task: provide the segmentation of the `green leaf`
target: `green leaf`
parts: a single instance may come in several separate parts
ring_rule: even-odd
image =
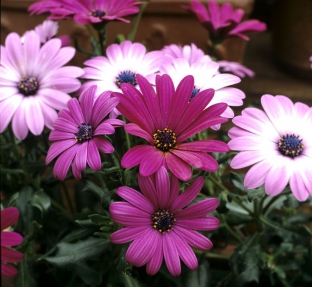
[[[102,197],[104,193],[103,188],[101,188],[98,186],[93,182],[89,180],[86,180],[84,183],[84,188],[81,190],[84,192],[92,192],[99,198],[101,198]]]
[[[230,225],[237,225],[246,223],[251,221],[254,219],[251,216],[247,214],[243,214],[235,212],[229,211],[226,215],[225,213],[225,218],[226,222]]]
[[[9,207],[14,206],[16,200],[19,196],[19,192],[17,192],[13,194],[10,198],[8,205]]]
[[[102,279],[100,274],[93,269],[91,268],[87,265],[83,263],[84,264],[80,264],[72,265],[68,266],[69,271],[70,270],[82,279],[86,284],[91,285],[99,285],[102,283]]]
[[[256,198],[260,199],[264,197],[266,194],[264,190],[264,189],[261,188],[261,189],[250,190],[247,194],[247,198],[249,202],[251,202]]]
[[[57,244],[58,251],[55,256],[47,257],[43,259],[48,262],[59,267],[65,267],[70,264],[76,264],[94,257],[99,255],[107,250],[111,245],[110,241],[96,238],[89,237],[88,239],[74,243],[61,243]]]
[[[31,205],[38,208],[41,212],[42,216],[45,214],[50,207],[51,205],[51,201],[49,196],[42,190],[38,191],[36,191],[32,196],[30,200]]]
[[[111,221],[111,219],[106,216],[101,215],[97,214],[93,214],[88,216],[92,222],[96,225],[108,225]]]
[[[94,225],[94,223],[90,220],[92,219],[86,219],[84,220],[76,220],[74,221],[82,227],[85,228],[93,227]]]
[[[243,183],[243,177],[240,175],[236,173],[232,172],[230,172],[230,182],[236,187],[240,190],[245,191],[246,191],[246,189]]]
[[[37,285],[35,281],[35,279],[31,271],[32,269],[27,263],[28,261],[26,257],[25,256],[24,260],[17,264],[18,272],[18,273],[15,279],[15,285],[13,286],[22,287],[34,287]]]
[[[260,234],[256,233],[249,237],[242,243],[236,248],[234,253],[231,257],[229,261],[231,268],[235,275],[235,284],[232,286],[238,286],[246,284],[253,281],[259,282],[260,268],[261,263],[260,256],[260,251],[261,249],[259,244],[259,240]]]
[[[122,274],[121,276],[123,280],[124,284],[125,287],[141,287],[138,281],[130,275],[127,275],[123,273],[120,274]]]
[[[189,286],[196,287],[209,286],[209,279],[208,281],[209,276],[208,275],[209,265],[204,257],[203,260],[200,260],[198,268],[197,269],[188,271],[187,277],[185,282],[184,286]]]

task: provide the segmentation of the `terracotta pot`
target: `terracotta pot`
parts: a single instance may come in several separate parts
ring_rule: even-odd
[[[280,65],[289,71],[306,78],[312,79],[312,71],[309,59],[312,54],[312,0],[279,0],[273,10],[273,52],[276,59]]]

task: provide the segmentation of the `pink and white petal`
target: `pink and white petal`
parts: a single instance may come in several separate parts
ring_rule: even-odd
[[[171,233],[165,232],[163,235],[163,246],[164,258],[168,269],[170,273],[174,276],[179,276],[181,272],[181,266],[177,248],[174,240],[174,236],[171,235]]]
[[[145,226],[141,226],[139,227],[130,228],[126,227],[119,230],[118,230],[110,235],[110,240],[115,244],[121,244],[129,242],[136,239],[137,238],[142,236],[147,231],[147,227]]]
[[[160,235],[154,254],[151,257],[149,261],[147,263],[146,270],[147,274],[151,275],[155,275],[159,270],[161,266],[163,259],[163,239]]]
[[[42,88],[38,93],[38,95],[42,101],[43,101],[48,105],[57,110],[59,110],[63,109],[67,107],[67,103],[71,98],[69,95],[61,91],[56,90],[51,88]]]
[[[13,116],[12,121],[12,129],[14,134],[17,138],[22,140],[26,138],[29,130],[26,122],[25,109],[24,105],[24,101],[23,100]]]
[[[277,147],[277,143],[275,142],[270,141],[260,136],[250,134],[249,136],[241,136],[231,140],[228,144],[231,150],[247,151],[250,150],[263,150],[264,152],[269,151],[276,151]]]
[[[175,214],[175,218],[177,219],[184,218],[196,218],[205,216],[209,213],[215,210],[219,204],[219,202],[217,198],[208,198],[210,199],[203,200],[192,205]]]
[[[134,135],[142,138],[146,140],[152,145],[154,144],[154,141],[151,135],[136,124],[132,123],[129,123],[124,126],[126,132],[132,135]]]
[[[165,167],[161,166],[156,172],[155,177],[156,189],[157,193],[158,203],[159,209],[167,209],[168,207],[168,200],[170,196],[170,185],[169,176],[167,171]]]
[[[40,135],[42,132],[44,128],[44,119],[40,104],[35,97],[31,96],[32,97],[28,97],[24,98],[25,117],[27,125],[30,131],[35,135]]]
[[[258,187],[264,184],[266,178],[269,171],[274,163],[274,161],[273,163],[269,157],[267,160],[264,160],[259,162],[252,166],[246,174],[244,180],[244,186],[248,189],[253,189]]]
[[[144,176],[148,176],[156,172],[159,168],[165,164],[165,161],[163,153],[155,148],[154,148],[149,152],[151,153],[147,154],[142,158],[139,169],[139,173],[143,175]]]
[[[213,77],[209,87],[215,90],[229,86],[240,82],[242,80],[237,76],[229,74],[218,74]]]
[[[1,211],[1,230],[3,230],[9,227],[15,223],[18,219],[20,214],[19,210],[15,207],[9,207],[2,210]]]
[[[23,241],[23,237],[19,234],[15,232],[3,231],[1,233],[1,246],[15,246],[21,244]]]
[[[274,196],[282,192],[288,183],[291,175],[294,171],[293,168],[293,164],[291,159],[285,159],[285,158],[281,156],[282,157],[276,157],[276,159],[271,159],[274,163],[269,171],[265,180],[265,190],[268,195],[273,196]]]
[[[183,228],[190,229],[194,229],[198,230],[207,231],[214,230],[218,228],[220,224],[219,220],[215,217],[211,216],[207,216],[203,218],[199,218],[183,219],[181,218],[176,221],[174,224]]]
[[[77,144],[77,143],[73,138],[71,139],[54,142],[51,145],[48,151],[46,159],[46,165],[48,164],[56,157],[66,150]],[[78,150],[78,147],[77,148]]]
[[[174,241],[177,248],[177,249],[179,256],[186,265],[186,266],[192,270],[196,269],[198,266],[198,262],[193,250],[190,247],[185,241],[184,239],[183,239],[174,232],[171,232],[170,234]]]
[[[66,77],[59,78],[61,77],[45,77],[45,78],[41,80],[40,84],[42,88],[49,88],[61,91],[65,93],[71,93],[79,89],[81,85],[81,83],[78,79],[74,78]]]
[[[172,229],[172,231],[185,240],[188,244],[197,249],[204,250],[210,250],[213,246],[212,242],[207,238],[203,235],[195,231],[190,229],[186,229],[175,225]]]
[[[36,67],[35,62],[36,58],[38,55],[40,47],[40,38],[38,34],[34,31],[29,31],[25,37],[24,38],[23,48],[24,52],[24,59],[26,64],[28,75],[34,75],[36,71]]]
[[[56,120],[58,116],[57,117],[57,112],[52,108],[46,104],[38,97],[37,100],[40,104],[40,105],[44,119],[44,125],[50,129],[52,130],[53,129],[53,125]]]
[[[107,139],[106,138],[94,137],[93,140],[97,147],[101,152],[109,154],[114,152],[114,148],[110,141]]]
[[[99,152],[95,143],[94,140],[89,140],[91,141],[88,141],[87,162],[88,164],[93,170],[98,171],[100,170],[102,166],[101,159]]]
[[[19,73],[21,75],[26,75],[27,68],[26,61],[22,58],[24,58],[24,50],[21,41],[21,39],[17,33],[13,32],[6,37],[5,42],[5,48],[7,52],[7,57],[10,62]]]
[[[21,94],[17,94],[5,100],[0,102],[0,111],[1,115],[0,128],[0,133],[2,133],[7,127],[17,109],[18,109],[24,98]]]
[[[147,177],[143,176],[139,174],[138,177],[138,182],[142,192],[144,195],[150,202],[153,206],[155,211],[159,209],[158,202],[157,193],[154,181],[153,181],[151,176]]]
[[[18,273],[17,269],[11,265],[7,264],[2,261],[1,262],[1,275],[5,276],[12,277],[16,276]]]
[[[305,183],[308,179],[306,178],[305,169],[307,169],[307,167],[303,165],[303,163],[300,159],[294,158],[294,170],[295,172],[290,175],[289,183],[291,191],[298,201],[304,201],[308,198],[309,194],[308,189]],[[311,177],[310,180],[311,182]]]
[[[19,94],[19,92],[17,88],[18,87],[13,86],[13,87],[6,86],[2,86],[0,81],[1,90],[0,88],[0,101],[6,100],[8,98],[17,94]],[[0,68],[0,75],[1,73],[1,66]],[[17,84],[15,83],[14,83],[15,85]],[[0,79],[1,81],[1,77]],[[2,75],[1,76],[2,78]]]
[[[179,179],[183,181],[187,181],[190,180],[191,176],[191,170],[189,165],[184,161],[180,159],[180,158],[169,152],[169,153],[166,154],[165,159],[166,163],[168,167],[175,176]]]
[[[161,234],[154,230],[150,227],[146,227],[146,232],[141,235],[141,237],[136,238],[130,245],[126,253],[126,260],[131,264],[132,264],[137,267],[141,267],[142,266],[148,262],[158,246],[158,241],[161,240]]]
[[[204,178],[202,177],[197,177],[186,189],[182,194],[178,196],[178,197],[173,203],[170,208],[171,212],[176,213],[187,205],[192,201],[193,201],[200,191],[204,184]]]
[[[155,212],[155,208],[153,206],[146,197],[137,191],[129,187],[124,186],[117,188],[116,192],[119,196],[127,201],[133,205],[151,214],[153,214]]]
[[[155,149],[153,146],[147,145],[138,145],[133,147],[125,153],[121,161],[121,163],[122,167],[126,168],[130,168],[135,166],[141,163],[142,159],[147,155],[148,155]]]
[[[238,169],[246,167],[254,164],[267,159],[269,157],[262,151],[242,151],[233,158],[230,164],[230,166],[234,169]]]
[[[55,163],[53,170],[53,173],[54,177],[55,177],[62,181],[64,180],[71,164],[74,158],[79,147],[78,145],[73,145],[62,153],[58,158]]]
[[[73,47],[64,47],[62,48],[61,48],[55,57],[51,59],[51,61],[49,64],[49,70],[56,69],[62,66],[63,66],[72,59],[75,54],[75,50],[76,51]],[[61,41],[58,39],[53,39],[47,42],[48,43],[54,40],[58,40],[60,43],[61,46]]]
[[[1,246],[1,260],[8,262],[18,262],[22,261],[24,256],[23,253],[20,252],[13,249]]]

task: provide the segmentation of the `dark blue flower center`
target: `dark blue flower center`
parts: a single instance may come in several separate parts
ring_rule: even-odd
[[[165,210],[159,210],[153,214],[152,213],[153,228],[158,230],[160,233],[169,232],[172,228],[173,225],[176,220],[173,216],[173,213],[169,213],[171,212],[167,209]]]
[[[286,134],[286,136],[282,136],[279,140],[278,144],[278,148],[281,154],[288,156],[293,158],[301,154],[303,150],[304,146],[303,142],[302,144],[302,139],[299,139],[299,136],[293,135],[295,134],[290,135]]]
[[[175,133],[171,130],[167,128],[163,129],[165,130],[157,130],[156,133],[153,134],[153,138],[155,143],[155,147],[160,150],[164,152],[166,152],[176,147],[176,137]]]
[[[26,96],[33,95],[35,95],[37,91],[39,88],[39,84],[36,78],[34,77],[22,77],[22,78],[18,84],[17,87],[18,85],[19,92]]]
[[[116,78],[116,84],[120,89],[120,85],[123,83],[128,83],[134,86],[138,85],[137,84],[136,78],[136,74],[130,71],[124,71],[120,73],[119,74]]]
[[[78,126],[78,131],[79,132],[75,133],[75,139],[77,143],[82,143],[87,141],[91,139],[92,139],[92,128],[90,124],[83,123],[82,122],[80,126]]]
[[[94,17],[100,18],[106,15],[106,12],[102,10],[96,10],[90,13],[90,15]]]
[[[194,86],[191,96],[189,100],[189,103],[200,91],[200,89],[199,89]]]

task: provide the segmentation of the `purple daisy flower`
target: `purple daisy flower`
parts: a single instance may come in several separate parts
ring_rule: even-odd
[[[261,101],[264,111],[254,108],[247,108],[242,111],[242,115],[234,118],[233,123],[238,127],[233,127],[229,132],[230,139],[229,146],[232,150],[241,151],[233,159],[231,163],[232,168],[238,169],[253,165],[246,174],[244,181],[244,185],[249,189],[257,188],[263,184],[267,195],[274,196],[284,190],[288,183],[295,197],[300,201],[305,201],[312,192],[312,135],[308,127],[312,127],[312,108],[302,103],[298,102],[294,104],[289,98],[282,96],[263,95]]]
[[[64,180],[71,163],[72,163],[72,173],[76,179],[81,179],[81,172],[85,170],[87,162],[91,169],[96,171],[100,170],[102,165],[99,150],[105,153],[114,153],[114,148],[108,139],[102,136],[113,134],[116,126],[123,126],[123,121],[116,119],[107,119],[103,120],[106,116],[119,102],[119,98],[111,98],[109,93],[103,93],[94,101],[95,86],[91,87],[82,94],[80,104],[76,98],[71,99],[67,104],[68,109],[64,109],[59,112],[57,120],[53,124],[54,130],[51,131],[49,138],[53,142],[48,151],[45,164],[49,164],[54,158],[58,157],[54,166],[53,173],[57,179]]]
[[[31,14],[41,14],[47,12],[52,13],[47,19],[66,19],[71,18],[78,23],[83,24],[91,24],[116,20],[128,23],[131,22],[122,17],[130,15],[140,12],[137,6],[143,2],[136,2],[136,0],[76,0],[74,4],[72,0],[41,0],[29,6],[28,10]]]
[[[103,93],[105,91],[121,92],[120,87],[122,83],[128,83],[137,88],[136,74],[138,73],[146,77],[150,82],[154,83],[156,74],[159,70],[160,65],[166,61],[170,61],[171,57],[163,55],[163,52],[159,51],[153,51],[146,53],[146,47],[140,43],[133,43],[130,41],[124,41],[120,44],[113,44],[107,47],[106,53],[108,57],[100,56],[96,57],[83,63],[88,67],[84,67],[84,73],[83,78],[90,80],[82,84],[81,91],[83,91],[93,85],[97,85],[97,90],[96,95]],[[115,114],[119,114],[117,110],[115,110]]]
[[[172,175],[170,179],[165,168],[160,168],[154,176],[148,177],[139,176],[139,185],[143,194],[129,187],[119,187],[116,192],[121,197],[128,202],[115,202],[110,205],[110,211],[112,220],[125,227],[113,233],[110,238],[113,243],[120,244],[132,241],[126,253],[126,260],[131,264],[138,267],[147,264],[146,269],[148,274],[153,275],[157,273],[164,259],[169,270],[172,275],[177,276],[181,274],[181,266],[180,259],[191,269],[196,269],[198,265],[197,259],[193,251],[190,246],[203,250],[207,250],[211,249],[213,245],[210,240],[195,230],[210,231],[219,227],[219,220],[212,216],[207,216],[207,214],[215,210],[218,205],[218,200],[214,198],[203,200],[185,208],[190,202],[194,200],[200,191],[204,183],[204,177],[199,177],[194,180],[188,188],[183,193],[179,195],[179,183],[177,178]]]
[[[240,78],[234,75],[228,74],[219,74],[218,70],[219,68],[219,64],[213,61],[203,62],[198,61],[191,64],[184,58],[178,58],[171,61],[173,62],[165,64],[160,67],[160,74],[168,74],[174,82],[175,87],[177,87],[181,80],[187,75],[192,75],[195,81],[192,94],[190,100],[194,99],[200,91],[207,89],[214,89],[215,93],[214,96],[206,107],[222,102],[228,104],[227,108],[221,115],[222,117],[231,118],[235,115],[230,106],[241,106],[245,97],[244,92],[236,88],[230,87],[228,86],[241,82]],[[220,129],[220,124],[212,126],[213,129]]]
[[[225,143],[215,140],[206,140],[186,142],[186,140],[201,131],[211,126],[228,121],[220,116],[228,106],[224,103],[214,104],[206,109],[205,108],[213,98],[214,92],[212,89],[204,90],[197,94],[193,100],[189,101],[194,88],[194,77],[188,76],[181,81],[176,90],[170,77],[166,75],[156,77],[156,92],[151,84],[142,75],[137,75],[137,81],[140,88],[141,92],[129,84],[122,84],[121,87],[123,94],[117,93],[112,94],[120,98],[120,102],[117,108],[125,118],[131,122],[124,126],[127,133],[146,139],[149,144],[138,145],[127,151],[123,157],[121,163],[124,168],[130,168],[140,164],[139,173],[144,176],[148,176],[152,174],[162,166],[168,167],[176,177],[184,181],[188,181],[191,177],[191,170],[189,165],[199,168],[206,171],[215,171],[218,167],[216,160],[206,152],[227,152],[229,149]]]
[[[165,55],[169,55],[170,56],[174,59],[179,58],[183,58],[187,60],[190,65],[196,62],[208,62],[212,61],[211,57],[209,55],[205,55],[205,53],[194,44],[193,43],[190,45],[181,46],[174,44],[168,45],[163,48],[162,51],[163,51]]]
[[[240,77],[241,78],[245,78],[243,77],[247,76],[251,78],[255,76],[255,73],[251,70],[245,66],[237,62],[231,62],[222,60],[217,62],[219,65],[219,72],[224,73],[232,73]]]
[[[35,135],[40,135],[46,125],[50,130],[57,116],[57,111],[65,107],[67,102],[71,97],[67,94],[75,91],[80,88],[80,81],[76,78],[84,74],[81,68],[70,66],[63,67],[64,64],[71,60],[75,53],[75,49],[71,47],[65,47],[61,48],[61,41],[58,39],[52,39],[47,42],[41,47],[39,34],[31,30],[24,38],[23,44],[17,33],[11,33],[6,37],[5,47],[1,45],[0,86],[0,112],[1,116],[0,127],[0,134],[4,131],[12,119],[12,128],[16,138],[25,139],[29,131]]]

